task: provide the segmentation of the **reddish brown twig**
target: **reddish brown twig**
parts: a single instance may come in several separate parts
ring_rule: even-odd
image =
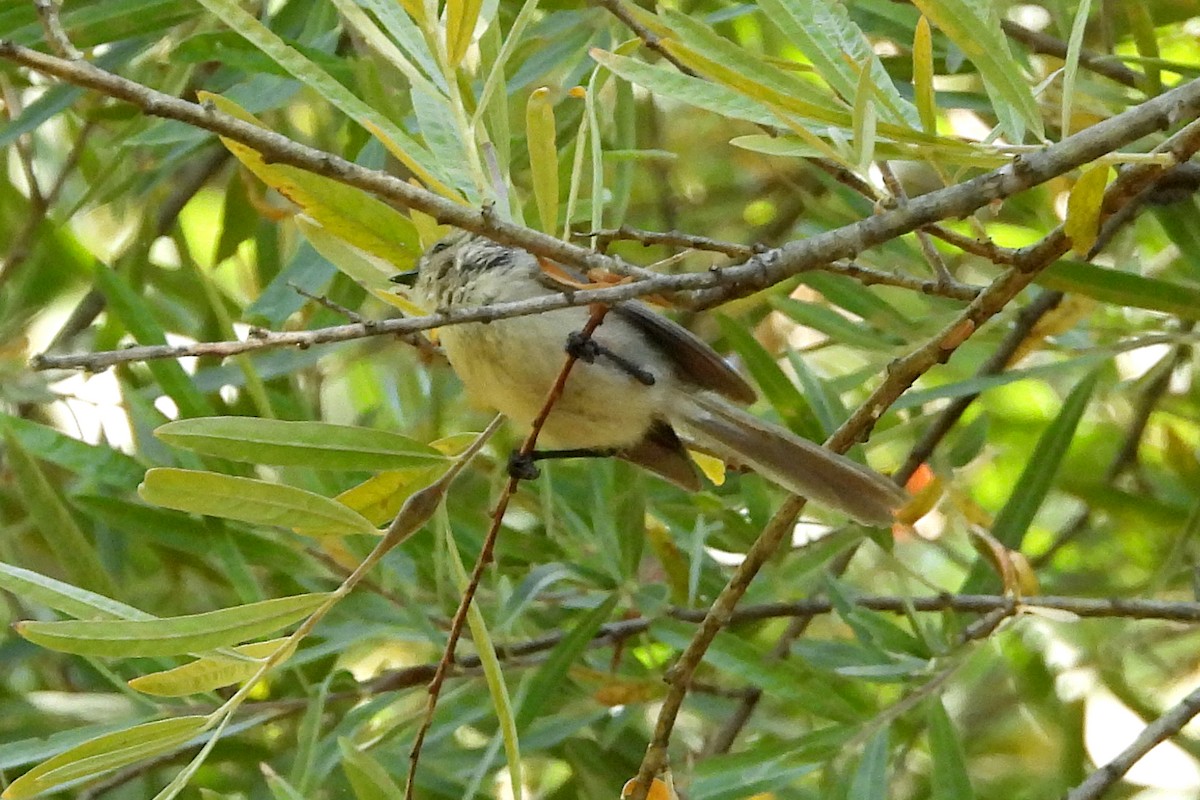
[[[495,544],[507,508],[520,483],[520,478],[511,475],[491,515],[491,522],[468,583],[452,620],[445,649],[427,688],[427,702],[424,716],[413,743],[409,758],[410,764],[405,787],[405,800],[412,800],[415,784],[415,777],[424,741],[431,726],[442,686],[455,660],[455,650],[463,629],[470,606],[481,582],[484,570],[492,563]],[[538,438],[552,409],[564,392],[567,379],[578,358],[574,353],[568,353],[554,383],[551,387],[519,451],[520,456],[529,457],[534,454]],[[590,317],[581,332],[583,339],[589,338],[604,320],[609,307],[605,305],[592,305]]]

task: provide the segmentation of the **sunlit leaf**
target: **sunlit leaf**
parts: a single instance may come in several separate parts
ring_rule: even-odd
[[[133,763],[172,751],[190,740],[207,727],[207,718],[201,715],[170,718],[148,723],[98,737],[40,764],[17,779],[0,796],[7,800],[23,800],[52,790],[57,787],[108,772]]]
[[[526,136],[529,154],[533,190],[542,230],[552,235],[556,232],[559,206],[559,164],[556,140],[556,129],[554,111],[549,98],[549,89],[539,88],[530,94],[526,109]]]
[[[199,614],[143,620],[78,620],[55,622],[21,622],[16,625],[17,632],[30,641],[49,649],[77,654],[116,657],[157,656],[178,655],[232,645],[278,630],[306,617],[327,599],[327,594],[313,593],[279,598]]]
[[[222,139],[227,148],[255,175],[296,204],[327,230],[345,241],[394,266],[398,270],[408,268],[421,253],[420,243],[412,222],[389,206],[357,188],[287,165],[266,162],[258,152],[247,146],[229,139]],[[258,120],[228,99],[211,93],[202,93],[203,100],[214,105],[222,111],[245,121],[260,124]]]
[[[321,469],[356,470],[392,469],[431,466],[446,460],[443,455],[429,446],[389,431],[311,421],[289,421],[243,417],[209,417],[169,423],[158,428],[155,435],[173,445],[232,460],[281,466],[304,466]]]
[[[1000,28],[998,16],[990,12],[990,7],[967,0],[913,0],[918,9],[966,54],[979,71],[995,105],[1004,104],[1016,114],[1016,118],[1039,139],[1044,137],[1042,120],[1032,92],[1010,50],[1007,38]],[[1017,144],[1023,140],[1023,130],[1006,130],[1007,135]]]
[[[139,488],[139,495],[148,502],[167,508],[254,523],[300,529],[315,528],[334,536],[355,533],[377,534],[376,528],[359,514],[334,500],[295,487],[258,480],[207,472],[157,467],[147,472],[145,480]]]
[[[145,694],[166,697],[180,697],[208,691],[242,682],[251,678],[259,671],[260,664],[255,661],[236,661],[228,658],[206,657],[172,669],[139,676],[129,681],[129,687]],[[252,659],[264,659],[272,655],[284,645],[286,639],[275,639],[234,647],[235,651]]]

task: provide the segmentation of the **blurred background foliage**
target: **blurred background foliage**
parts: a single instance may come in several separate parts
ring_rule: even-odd
[[[1010,146],[1058,139],[1197,75],[1196,1],[1072,2],[683,2],[627,11],[700,77],[687,80],[601,4],[485,0],[458,41],[442,25],[470,2],[282,0],[247,5],[254,29],[224,0],[67,0],[60,18],[71,41],[101,67],[186,100],[208,91],[240,106],[275,131],[374,168],[445,185],[445,194],[557,234],[630,226],[770,247],[868,217],[877,205],[805,156],[821,154],[886,195],[875,157],[885,157],[910,196],[962,180],[1012,157]],[[1190,338],[1200,275],[1200,217],[1191,197],[1139,214],[1086,270],[1064,261],[886,412],[860,456],[893,473],[949,400],[981,391],[917,473],[932,510],[891,532],[860,530],[816,507],[747,594],[744,605],[828,595],[837,607],[777,653],[786,618],[739,624],[717,638],[672,739],[675,783],[690,798],[1040,798],[1060,796],[1197,683],[1197,633],[1178,623],[1033,615],[1008,622],[982,641],[963,641],[971,614],[881,614],[852,606],[856,594],[915,596],[1001,586],[979,567],[967,533],[1002,520],[1048,595],[1193,600],[1200,510],[1200,399]],[[232,415],[370,426],[429,442],[485,426],[444,362],[388,337],[243,356],[127,364],[99,373],[31,370],[33,354],[244,338],[252,326],[295,331],[395,313],[363,274],[409,269],[415,246],[382,264],[352,229],[342,258],[286,198],[245,169],[213,135],[9,66],[0,72],[8,169],[0,183],[0,428],[0,560],[168,617],[333,588],[370,549],[369,536],[307,538],[291,530],[169,511],[137,497],[146,468],[181,467],[266,479],[333,497],[372,478],[370,472],[242,464],[171,447],[152,432],[171,419]],[[668,617],[668,608],[705,609],[781,499],[776,488],[745,474],[691,497],[622,463],[597,460],[553,464],[516,496],[476,603],[498,646],[641,616],[654,619],[646,632],[588,649],[577,641],[550,688],[545,653],[502,654],[504,676],[517,711],[525,797],[614,799],[641,760],[666,667],[687,643],[694,625]],[[441,518],[400,547],[325,619],[296,655],[253,691],[183,797],[395,797],[426,696],[413,668],[436,661],[460,591],[442,533],[449,529],[464,562],[475,558],[517,431],[505,431],[455,484]],[[684,321],[743,367],[761,389],[756,412],[822,440],[883,377],[889,362],[925,342],[962,313],[963,299],[816,271]],[[167,715],[210,712],[220,697],[155,698],[125,683],[179,659],[80,657],[51,652],[10,633],[0,639],[0,772],[7,780],[87,739]],[[450,680],[424,751],[417,797],[513,797],[493,700],[476,667]],[[1060,223],[1075,175],[1066,175],[946,227],[1008,248],[1034,243]],[[1200,786],[1200,740],[1188,732],[1143,761],[1111,797],[1194,797]],[[188,762],[196,743],[183,743],[67,794],[112,798],[150,798]],[[1027,304],[1057,288],[1068,292],[1033,328],[1001,377],[976,378]],[[723,255],[617,239],[609,250],[633,262],[689,271],[730,263]],[[863,253],[860,266],[917,280],[938,280],[914,235]],[[0,38],[43,49],[45,36],[33,2],[2,0]],[[923,11],[936,21],[930,41],[937,132],[923,124],[916,40]],[[1036,41],[1071,42],[1129,68],[1125,83],[1044,53]],[[935,246],[955,282],[984,286],[1002,267],[939,241]],[[712,745],[750,687],[765,694],[730,749]],[[35,595],[16,590],[0,608],[8,620],[56,618]],[[428,246],[438,230],[416,214],[388,236]],[[424,478],[407,473],[377,510],[375,524]],[[993,72],[985,79],[965,32],[991,51]],[[326,211],[353,229],[362,198]],[[271,31],[297,58],[285,66],[260,31]],[[348,112],[344,97],[358,97],[376,118]],[[815,97],[810,114],[778,103]],[[827,567],[858,548],[844,575]]]

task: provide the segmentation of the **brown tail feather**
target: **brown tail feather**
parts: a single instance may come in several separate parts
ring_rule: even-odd
[[[684,434],[723,456],[745,464],[787,490],[841,511],[860,522],[873,525],[891,525],[894,511],[907,501],[907,495],[892,482],[866,467],[773,425],[768,424],[709,392],[680,397],[678,414],[672,419]]]

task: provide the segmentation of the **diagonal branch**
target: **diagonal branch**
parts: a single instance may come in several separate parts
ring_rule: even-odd
[[[886,379],[826,442],[826,447],[841,453],[868,435],[883,412],[927,370],[944,361],[983,324],[1006,306],[1043,270],[1069,250],[1070,241],[1060,226],[1037,244],[1018,252],[1016,263],[989,285],[963,313],[923,346],[890,365]],[[700,627],[665,677],[669,687],[656,722],[654,731],[635,780],[629,800],[646,800],[652,779],[667,765],[667,750],[675,723],[694,674],[715,637],[727,623],[753,579],[789,533],[806,501],[794,496],[785,500],[749,550],[711,607]],[[1112,214],[1123,200],[1127,202],[1165,172],[1160,166],[1126,169],[1105,192],[1105,207]],[[1172,153],[1179,162],[1188,160],[1200,147],[1200,123],[1192,121],[1156,150]]]
[[[941,220],[969,215],[978,209],[1070,171],[1178,121],[1193,119],[1200,111],[1200,79],[1185,84],[1041,150],[1016,157],[1011,164],[957,185],[918,196],[899,208],[752,257],[740,265],[701,273],[649,278],[637,282],[626,297],[593,295],[574,303],[606,302],[642,294],[696,290],[688,302],[703,305],[752,293],[806,270],[841,259],[851,259],[865,250]],[[148,114],[181,121],[250,146],[272,161],[297,167],[355,186],[399,205],[422,211],[438,220],[585,270],[594,268],[646,277],[644,273],[616,259],[497,218],[489,209],[478,210],[459,205],[387,173],[366,169],[341,157],[294,142],[284,136],[210,108],[167,95],[84,62],[58,58],[6,41],[0,41],[0,57],[135,105]],[[560,308],[573,302],[564,295],[549,299]],[[485,312],[473,319],[497,318]],[[326,337],[312,343],[338,340]]]

